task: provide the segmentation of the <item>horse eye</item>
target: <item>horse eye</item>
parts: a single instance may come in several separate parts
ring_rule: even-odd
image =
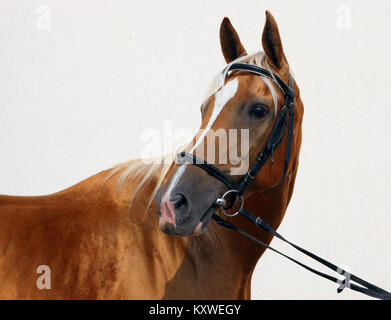
[[[257,118],[263,118],[267,115],[269,111],[268,108],[262,105],[257,104],[257,105],[251,107],[250,112],[249,111],[250,116]]]

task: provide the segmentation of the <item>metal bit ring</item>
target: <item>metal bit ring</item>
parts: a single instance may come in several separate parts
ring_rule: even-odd
[[[238,211],[232,214],[228,213],[225,211],[223,206],[226,204],[226,199],[225,199],[229,194],[234,193],[238,194],[238,191],[236,190],[228,190],[228,191],[224,193],[222,197],[216,200],[216,205],[219,205],[223,214],[229,217],[233,217],[239,214],[239,210],[242,209],[244,205],[244,199],[242,195],[239,197],[241,201],[241,203]]]

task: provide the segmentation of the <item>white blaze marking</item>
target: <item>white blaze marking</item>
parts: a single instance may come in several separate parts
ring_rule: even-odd
[[[235,95],[237,91],[238,87],[238,80],[239,79],[235,78],[224,85],[215,95],[215,99],[212,114],[203,132],[194,145],[190,151],[191,154],[202,141],[225,106]],[[186,163],[179,167],[171,181],[169,186],[166,192],[166,195],[170,193],[177,183],[183,174],[188,164]]]
[[[238,79],[236,78],[227,83],[222,89],[215,94],[215,101],[212,114],[207,125],[206,126],[202,134],[197,141],[190,151],[191,154],[201,142],[210,129],[220,113],[231,98],[236,94],[238,87]]]

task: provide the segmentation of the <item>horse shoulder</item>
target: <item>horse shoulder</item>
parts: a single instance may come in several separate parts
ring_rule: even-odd
[[[27,197],[0,195],[0,298],[95,298],[108,295],[115,285],[117,280],[119,259],[118,255],[120,239],[116,231],[121,223],[118,201],[111,187],[104,184],[106,172],[101,172],[65,190],[49,195]],[[51,284],[50,290],[38,289],[39,270],[50,270]]]

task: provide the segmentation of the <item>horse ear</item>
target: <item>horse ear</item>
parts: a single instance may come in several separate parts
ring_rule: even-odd
[[[276,70],[280,70],[284,64],[284,62],[287,62],[284,54],[281,40],[277,24],[274,18],[270,12],[266,10],[266,20],[262,36],[262,44],[265,54],[267,58],[268,62],[270,62]]]
[[[220,28],[220,42],[223,54],[227,63],[229,63],[239,57],[247,54],[242,44],[236,31],[227,17],[225,17],[222,22]]]

